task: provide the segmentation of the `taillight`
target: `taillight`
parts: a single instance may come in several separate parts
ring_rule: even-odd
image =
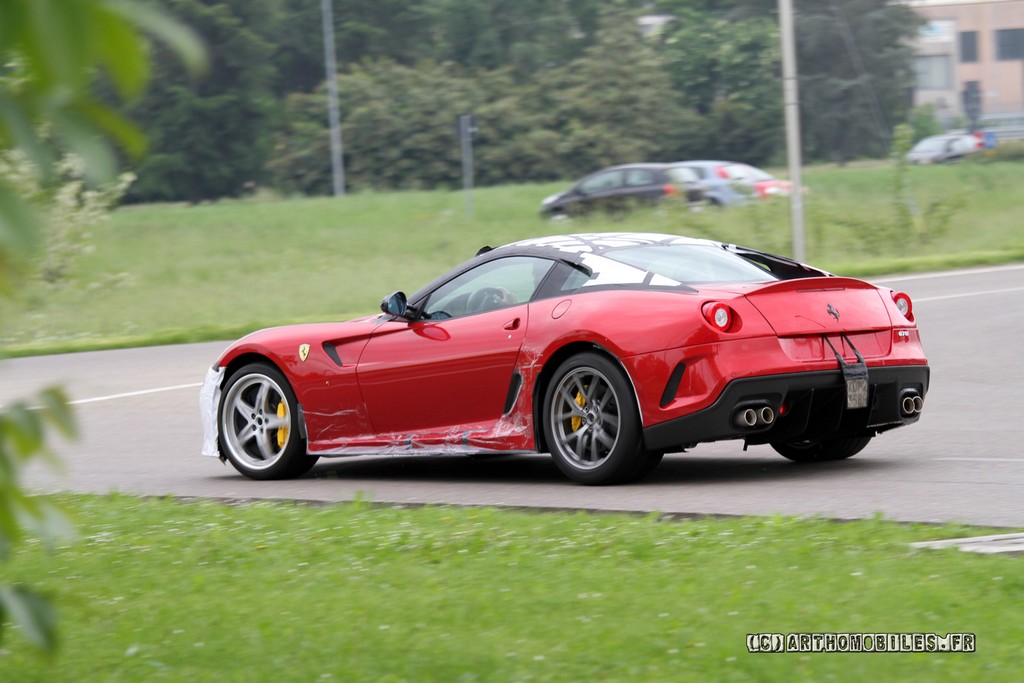
[[[912,321],[914,320],[913,313],[913,306],[910,297],[905,293],[893,291],[892,296],[893,300],[897,308],[900,312],[907,320]]]
[[[663,186],[663,192],[665,197],[671,197],[678,194],[678,190],[674,185],[669,183]]]
[[[712,327],[722,332],[726,332],[733,326],[735,315],[731,308],[724,304],[719,302],[711,302],[704,305],[702,311],[705,318]]]

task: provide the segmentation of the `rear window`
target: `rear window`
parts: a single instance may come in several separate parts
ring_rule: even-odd
[[[716,246],[706,245],[649,245],[615,250],[605,253],[605,257],[645,270],[650,273],[684,283],[710,283],[761,282],[775,278],[759,267]]]
[[[730,179],[740,181],[760,181],[772,179],[772,176],[761,170],[745,164],[733,164],[724,167],[725,172]]]
[[[562,286],[565,291],[604,286],[641,285],[651,287],[677,287],[690,284],[764,282],[779,279],[770,273],[749,261],[713,245],[662,245],[635,246],[606,250],[599,254],[581,254],[582,261],[592,273],[589,277],[582,273],[575,274]]]

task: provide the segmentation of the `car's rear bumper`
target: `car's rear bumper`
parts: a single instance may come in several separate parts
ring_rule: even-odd
[[[867,435],[915,422],[919,419],[919,411],[908,415],[901,410],[902,400],[908,396],[918,396],[923,400],[928,389],[930,370],[927,365],[868,367],[868,408],[850,410],[846,406],[846,384],[841,370],[793,373],[738,379],[729,383],[711,406],[687,415],[644,428],[645,446],[651,450],[669,450],[704,442],[742,438],[751,443],[767,443],[773,441],[818,440],[856,435]],[[765,405],[774,413],[773,420],[746,427],[737,417],[737,413],[748,408],[759,409]]]

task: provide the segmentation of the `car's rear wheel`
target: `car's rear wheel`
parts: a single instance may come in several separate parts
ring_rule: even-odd
[[[598,485],[628,482],[644,476],[661,460],[658,454],[648,453],[643,446],[641,425],[636,401],[627,377],[612,361],[599,354],[587,352],[570,357],[558,367],[545,393],[543,426],[547,445],[558,468],[571,479],[584,484]]]
[[[795,462],[809,462],[832,461],[846,459],[855,455],[865,448],[872,438],[870,435],[863,437],[845,437],[829,440],[813,441],[775,442],[770,444],[778,453]]]
[[[253,479],[277,479],[293,477],[306,473],[315,463],[318,457],[307,454],[305,440],[300,436],[297,399],[287,380],[277,369],[261,362],[243,366],[229,378],[224,388],[218,412],[219,435],[222,452],[239,472]]]

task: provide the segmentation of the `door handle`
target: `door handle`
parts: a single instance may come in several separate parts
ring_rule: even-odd
[[[503,328],[508,331],[517,330],[520,325],[520,319],[518,317],[504,324]]]

